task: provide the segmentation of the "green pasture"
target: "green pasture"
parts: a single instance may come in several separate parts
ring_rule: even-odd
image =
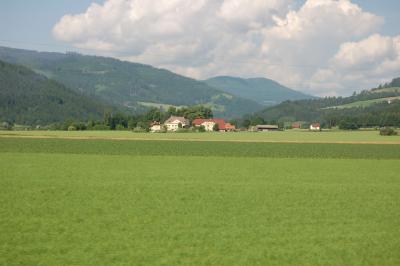
[[[392,87],[388,88],[382,88],[377,90],[373,90],[370,92],[375,93],[389,92],[393,92],[397,93],[400,92],[400,88],[398,87]]]
[[[263,143],[199,141],[177,141],[91,140],[0,138],[0,265],[400,265],[400,145],[354,144]]]
[[[0,138],[12,136],[19,137],[40,137],[63,138],[89,138],[112,139],[153,140],[176,140],[209,141],[228,141],[251,142],[303,142],[307,143],[320,142],[335,143],[339,142],[348,143],[396,143],[400,144],[400,135],[396,136],[380,136],[378,130],[362,131],[332,131],[313,132],[306,130],[285,130],[287,131],[269,132],[227,132],[223,133],[219,132],[201,133],[134,133],[131,131],[0,131]]]
[[[161,108],[164,110],[168,110],[168,108],[173,107],[179,109],[183,107],[186,107],[184,106],[179,106],[167,104],[160,103],[146,102],[140,102],[139,100],[138,104],[146,107]]]
[[[358,101],[342,105],[325,108],[328,109],[336,108],[338,109],[351,108],[355,108],[366,107],[371,106],[371,105],[380,103],[385,102],[396,100],[400,100],[400,96],[396,96],[394,97],[390,97],[374,99],[361,101]]]

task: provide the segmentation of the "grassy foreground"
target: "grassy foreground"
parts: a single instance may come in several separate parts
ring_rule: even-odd
[[[400,146],[395,145],[241,143],[215,142],[78,140],[3,138],[0,142],[0,265],[400,265]]]

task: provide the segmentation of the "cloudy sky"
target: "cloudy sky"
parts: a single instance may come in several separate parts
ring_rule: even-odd
[[[243,77],[267,77],[293,88],[317,95],[348,95],[354,91],[372,87],[400,76],[400,29],[398,22],[400,15],[400,1],[395,0],[209,0],[59,0],[1,0],[0,5],[0,45],[48,51],[61,51],[72,50],[84,53],[111,56],[130,61],[146,63],[198,79],[203,79],[218,75],[231,75]]]

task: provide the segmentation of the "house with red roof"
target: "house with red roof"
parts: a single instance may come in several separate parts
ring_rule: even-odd
[[[310,130],[316,131],[320,131],[321,129],[320,123],[312,123],[310,126]]]
[[[235,131],[236,129],[235,125],[229,124],[231,123],[225,123],[225,131]]]
[[[194,120],[193,119],[192,125],[196,127],[204,126],[205,130],[208,131],[213,131],[217,123],[219,131],[225,132],[226,131],[233,131],[235,130],[235,126],[230,124],[231,123],[227,123],[222,119],[213,118],[215,119],[208,119],[198,118]]]
[[[292,129],[301,129],[301,123],[299,122],[293,122],[292,125]]]

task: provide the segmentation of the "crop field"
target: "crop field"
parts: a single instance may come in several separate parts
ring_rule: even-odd
[[[400,144],[400,135],[396,136],[380,136],[378,130],[360,131],[331,131],[313,132],[306,130],[286,130],[288,131],[268,132],[235,132],[217,133],[213,132],[209,133],[134,133],[130,131],[38,131],[0,131],[0,137],[16,137],[39,138],[59,138],[82,139],[102,139],[125,140],[176,140],[199,141],[221,141],[244,142],[259,142],[314,143],[357,143]]]
[[[325,143],[306,143],[313,138],[303,136],[304,143],[290,143],[294,135],[275,135],[275,140],[266,134],[248,134],[251,141],[245,142],[245,134],[187,134],[186,141],[150,139],[161,136],[186,138],[185,134],[156,134],[138,135],[148,140],[125,140],[134,134],[126,131],[110,137],[110,132],[73,132],[75,139],[67,139],[69,132],[33,132],[7,134],[1,131],[0,136],[0,265],[400,265],[400,145],[377,144],[380,137],[367,132],[359,132],[358,138],[347,136],[325,137],[324,142],[348,141],[353,144]],[[395,143],[398,137],[381,138]],[[285,143],[274,142],[284,137],[290,140]],[[190,135],[201,138],[192,142]],[[356,144],[355,139],[362,139],[362,144]]]

